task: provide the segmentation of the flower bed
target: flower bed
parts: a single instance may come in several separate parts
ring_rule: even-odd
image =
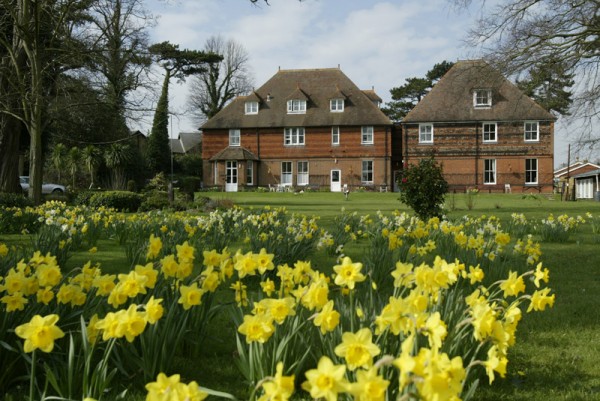
[[[473,395],[481,378],[491,382],[506,372],[508,349],[515,344],[515,332],[524,314],[554,305],[554,296],[546,285],[550,274],[541,261],[540,245],[530,236],[512,238],[495,217],[467,218],[454,222],[434,218],[425,222],[403,213],[359,217],[342,213],[329,233],[318,227],[316,218],[289,214],[283,209],[242,210],[235,208],[202,216],[179,213],[169,214],[127,215],[107,209],[70,208],[56,203],[34,209],[2,211],[3,221],[38,215],[32,227],[18,227],[45,236],[32,249],[0,247],[0,342],[0,359],[9,364],[0,374],[0,391],[12,393],[26,376],[34,398],[52,397],[110,399],[130,387],[147,388],[151,395],[171,387],[195,400],[210,394],[228,396],[191,383],[184,386],[174,374],[174,357],[201,358],[200,343],[214,315],[227,313],[237,327],[237,352],[234,361],[248,386],[248,399],[288,399],[294,391],[329,400],[347,396],[363,399],[411,398],[434,399],[467,399]],[[133,269],[117,275],[105,274],[93,260],[67,273],[55,253],[67,260],[71,252],[96,246],[99,239],[110,239],[124,248]],[[332,255],[333,264],[316,269],[311,260],[315,254]],[[358,245],[365,248],[360,261],[351,259],[345,253]],[[216,293],[231,292],[231,296],[217,297]],[[240,247],[236,252],[228,248],[232,243]]]

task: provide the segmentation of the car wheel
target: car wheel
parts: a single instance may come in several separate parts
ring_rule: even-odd
[[[61,189],[57,188],[53,190],[52,193],[55,194],[61,194],[64,192]]]

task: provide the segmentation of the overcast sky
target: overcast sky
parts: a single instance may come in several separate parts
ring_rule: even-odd
[[[467,29],[471,27],[480,10],[476,8],[459,12],[452,8],[448,0],[392,0],[384,1],[350,0],[270,0],[268,5],[261,3],[254,5],[248,0],[150,0],[148,4],[152,13],[159,17],[157,26],[151,30],[151,42],[171,41],[185,48],[201,50],[207,38],[218,34],[227,39],[233,39],[244,47],[249,54],[251,71],[257,88],[261,86],[280,69],[339,67],[361,89],[374,89],[385,102],[390,100],[390,89],[403,84],[408,77],[422,77],[435,64],[444,60],[453,61],[480,57],[475,50],[464,46],[463,41]],[[176,112],[182,112],[187,101],[188,91],[186,84],[171,83],[170,108]],[[555,166],[566,161],[566,147],[561,130],[556,129]],[[198,129],[193,120],[183,116],[174,119],[173,130],[175,137],[178,132]],[[145,133],[150,128],[141,127]]]

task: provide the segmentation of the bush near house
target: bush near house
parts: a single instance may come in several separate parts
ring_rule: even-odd
[[[426,220],[432,217],[442,217],[444,201],[445,196],[448,192],[448,184],[444,178],[442,168],[432,157],[428,159],[422,159],[418,164],[407,166],[404,171],[398,185],[401,191],[400,200],[411,208],[422,219]]]

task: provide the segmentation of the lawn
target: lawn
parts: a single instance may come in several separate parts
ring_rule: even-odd
[[[600,357],[600,314],[596,295],[600,290],[600,234],[594,234],[588,221],[566,242],[541,242],[544,266],[550,269],[550,286],[556,295],[556,301],[553,308],[542,313],[526,313],[518,329],[516,346],[510,350],[507,377],[497,381],[491,386],[481,385],[475,400],[600,400],[600,371],[596,368]],[[284,207],[288,212],[319,217],[318,226],[330,231],[342,209],[362,215],[373,215],[378,211],[390,216],[394,210],[410,211],[398,201],[398,193],[352,192],[347,200],[340,193],[308,192],[304,194],[240,192],[236,193],[201,193],[216,200],[228,200],[245,209],[262,209],[265,205],[273,208]],[[551,214],[575,216],[590,213],[600,219],[600,202],[587,201],[563,202],[553,196],[512,194],[494,195],[480,193],[472,197],[465,194],[450,194],[447,198],[448,219],[459,220],[465,215],[478,216],[496,216],[507,225],[513,213],[522,213],[531,221],[540,221]],[[243,396],[244,387],[237,369],[231,360],[236,350],[234,338],[235,328],[223,315],[218,315],[211,326],[201,352],[201,357],[194,361],[183,359],[175,362],[184,377],[197,380],[207,387]],[[100,262],[104,272],[115,274],[128,269],[124,250],[112,240],[102,239],[97,244],[98,251],[92,254],[87,251],[75,252],[66,265],[67,270],[81,266],[89,259]],[[314,257],[314,264],[330,270],[336,258],[319,251]],[[358,261],[368,250],[358,242],[344,251]],[[0,234],[0,243],[17,244],[27,240],[27,236]],[[141,395],[134,394],[132,400],[143,399]]]

